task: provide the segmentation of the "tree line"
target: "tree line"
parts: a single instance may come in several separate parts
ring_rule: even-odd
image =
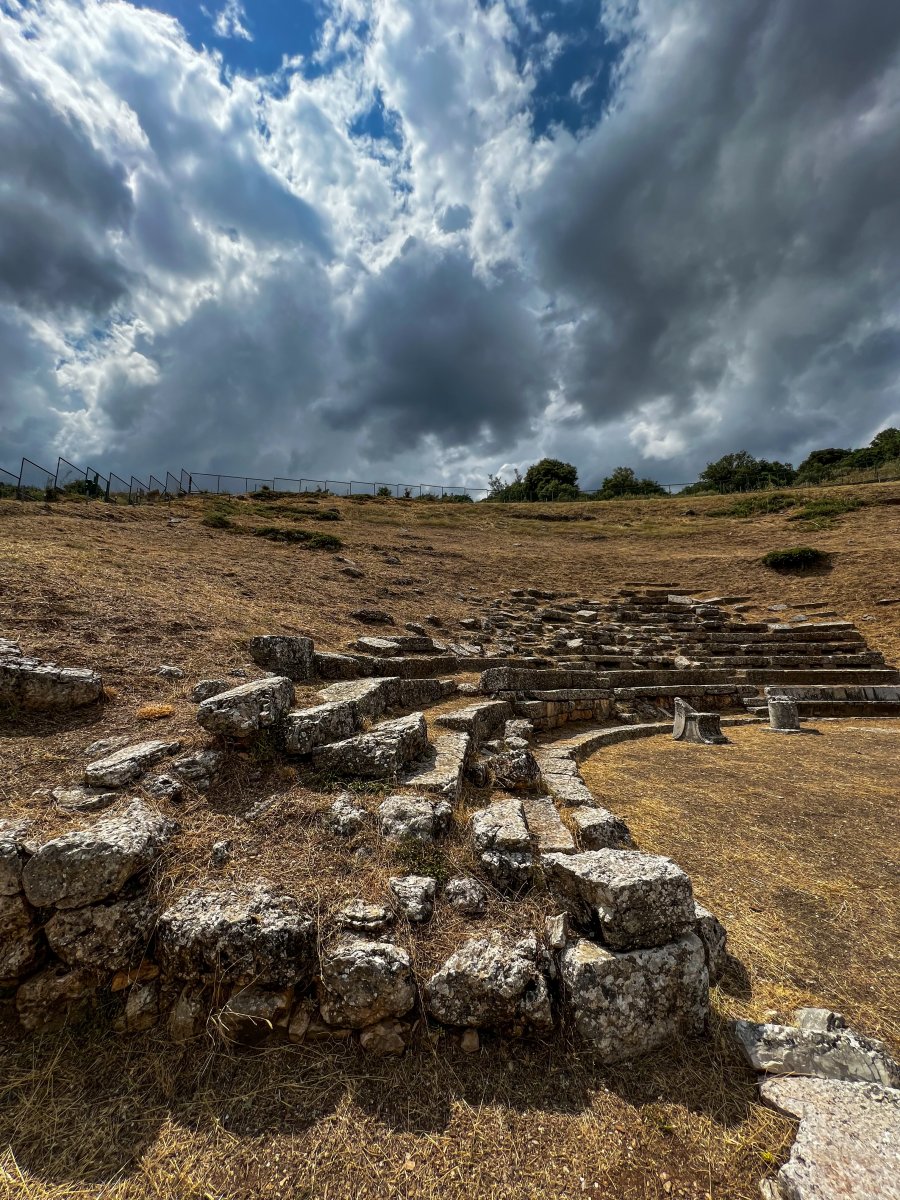
[[[796,469],[789,463],[758,458],[745,450],[729,453],[706,465],[697,482],[681,489],[679,495],[716,494],[825,483],[851,472],[876,469],[890,463],[900,464],[900,429],[891,427],[877,433],[868,446],[857,449],[826,448],[812,451]],[[667,488],[651,478],[640,478],[631,467],[621,466],[614,469],[595,491],[585,491],[578,485],[578,471],[574,465],[553,458],[545,458],[527,468],[523,476],[517,469],[511,482],[494,475],[489,476],[489,500],[502,502],[533,501],[602,500],[630,496],[663,496],[669,494]]]

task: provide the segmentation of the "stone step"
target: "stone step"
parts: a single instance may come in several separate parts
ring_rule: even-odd
[[[551,796],[524,796],[522,802],[526,823],[529,832],[539,853],[573,853],[576,848],[574,838],[562,821]]]
[[[414,791],[440,795],[455,803],[462,793],[464,775],[472,744],[469,733],[451,730],[436,736],[433,743],[426,752],[400,779],[400,786]]]
[[[442,714],[434,719],[436,724],[448,729],[465,732],[471,736],[475,745],[486,739],[508,719],[513,716],[513,705],[504,700],[491,700],[473,704],[449,713]]]
[[[873,668],[862,670],[844,669],[798,670],[751,669],[735,672],[735,678],[742,682],[762,684],[792,684],[861,685],[865,686],[888,685],[900,682],[900,672],[892,668]]]

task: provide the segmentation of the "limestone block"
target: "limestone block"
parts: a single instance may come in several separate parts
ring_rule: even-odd
[[[197,714],[198,723],[210,733],[238,740],[244,740],[262,731],[280,727],[294,700],[294,686],[289,678],[275,676],[249,682],[209,698],[200,704]]]
[[[426,987],[426,1002],[429,1013],[438,1020],[450,1025],[478,1028],[491,1028],[509,1032],[547,1033],[552,1029],[553,1021],[546,976],[546,961],[535,936],[531,934],[515,942],[504,934],[494,932],[485,937],[468,940],[456,951],[429,980]]]
[[[314,669],[313,658],[314,648],[312,639],[298,636],[267,635],[250,638],[249,646],[251,656],[256,664],[277,675],[299,682],[305,682],[313,677]]]
[[[328,1025],[361,1028],[404,1015],[414,1006],[416,993],[409,955],[405,950],[391,943],[347,937],[322,950],[319,995],[322,1018]]]
[[[708,980],[703,947],[696,934],[690,934],[664,945],[621,952],[613,952],[583,938],[570,945],[562,955],[561,971],[565,1013],[579,1037],[594,1047],[604,1062],[610,1063],[637,1056],[659,1048],[677,1035],[702,1033],[708,1014]]]
[[[153,766],[164,758],[178,752],[181,743],[158,740],[148,740],[128,745],[115,751],[106,757],[91,763],[85,768],[84,781],[89,787],[104,788],[118,788],[137,779]]]

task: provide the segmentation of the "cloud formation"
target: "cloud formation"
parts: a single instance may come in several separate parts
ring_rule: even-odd
[[[317,52],[251,78],[192,40],[172,16],[118,0],[0,0],[0,467],[24,454],[106,462],[121,472],[176,468],[471,483],[549,453],[576,461],[588,485],[620,462],[674,483],[694,478],[708,459],[737,447],[796,462],[814,445],[857,445],[900,416],[900,9],[888,0],[871,0],[851,10],[842,0],[676,0],[567,5],[571,28],[527,0],[332,0],[324,6]],[[212,16],[219,37],[248,41],[254,5],[229,2]],[[586,71],[583,46],[597,61]]]

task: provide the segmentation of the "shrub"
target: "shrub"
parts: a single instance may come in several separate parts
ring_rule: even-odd
[[[376,495],[382,498],[393,498],[393,492],[391,488],[385,485],[381,485],[377,490]]]
[[[772,551],[766,554],[762,560],[763,565],[777,571],[801,571],[825,565],[830,561],[829,553],[805,546],[800,546],[788,549]]]
[[[639,478],[631,467],[617,467],[611,474],[604,479],[596,495],[596,499],[608,499],[632,496],[664,496],[668,494],[665,488],[656,481],[649,478]]]
[[[297,529],[288,529],[272,526],[262,526],[251,530],[255,536],[278,542],[293,544],[306,544],[310,549],[338,550],[343,547],[343,543],[334,535],[319,533],[313,533],[307,530]]]
[[[743,517],[748,518],[753,516],[784,511],[796,505],[796,499],[784,493],[775,492],[749,495],[736,500],[724,508],[714,510],[708,515],[720,517]]]
[[[823,496],[807,501],[799,511],[791,515],[788,519],[792,521],[827,520],[854,511],[864,506],[867,502],[860,498],[853,498],[834,496]]]
[[[448,494],[441,496],[441,502],[464,503],[473,503],[472,497],[467,494]]]
[[[215,529],[229,529],[233,527],[233,523],[224,513],[218,512],[213,512],[202,518],[201,523],[204,527]]]

